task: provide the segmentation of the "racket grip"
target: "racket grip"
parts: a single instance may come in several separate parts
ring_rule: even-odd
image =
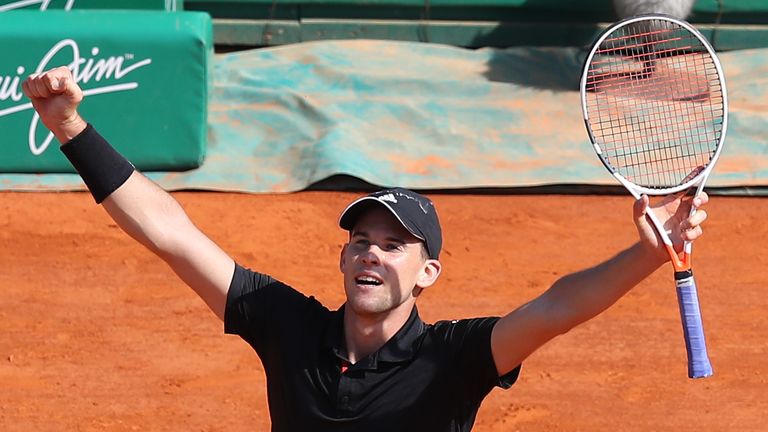
[[[678,299],[688,359],[688,378],[701,378],[711,376],[713,372],[707,352],[700,309],[695,282],[691,271],[674,272]]]

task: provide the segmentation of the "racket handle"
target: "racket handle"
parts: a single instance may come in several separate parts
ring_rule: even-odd
[[[678,299],[688,359],[688,378],[701,378],[711,376],[713,372],[707,352],[696,286],[693,276],[691,271],[674,272]]]

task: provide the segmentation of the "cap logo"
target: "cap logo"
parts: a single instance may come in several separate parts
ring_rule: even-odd
[[[432,203],[428,201],[425,201],[409,194],[398,191],[388,192],[377,197],[378,200],[383,201],[388,201],[396,204],[398,201],[397,196],[402,197],[408,200],[415,201],[419,206],[421,210],[424,214],[429,214],[429,209],[432,205]]]
[[[379,197],[377,198],[381,201],[387,201],[391,202],[396,203],[398,202],[396,198],[393,194],[389,193],[390,194],[386,194]]]

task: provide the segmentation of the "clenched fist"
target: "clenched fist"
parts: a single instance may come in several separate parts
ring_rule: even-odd
[[[66,67],[59,67],[40,74],[33,74],[23,82],[22,87],[24,92],[30,99],[41,120],[63,145],[84,130],[87,124],[78,114],[77,109],[83,98],[83,92],[77,84],[70,70]]]

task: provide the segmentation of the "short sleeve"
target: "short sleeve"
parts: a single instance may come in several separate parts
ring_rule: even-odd
[[[237,264],[227,293],[224,322],[224,327],[225,333],[240,335],[248,328],[248,323],[257,321],[259,312],[254,308],[252,303],[248,301],[249,297],[258,297],[258,289],[275,282],[270,276],[250,271]]]
[[[521,367],[519,366],[503,376],[499,377],[493,357],[491,346],[491,335],[494,327],[499,318],[495,317],[479,318],[448,321],[443,321],[436,324],[436,328],[440,329],[450,347],[451,354],[454,359],[452,363],[459,385],[469,394],[481,399],[495,387],[506,389],[510,388],[517,380]]]
[[[271,334],[285,325],[294,325],[297,316],[305,312],[308,306],[317,304],[316,300],[309,298],[287,285],[267,275],[250,270],[236,264],[232,280],[228,289],[224,320],[224,333],[238,335],[251,345],[258,352],[264,347]]]

